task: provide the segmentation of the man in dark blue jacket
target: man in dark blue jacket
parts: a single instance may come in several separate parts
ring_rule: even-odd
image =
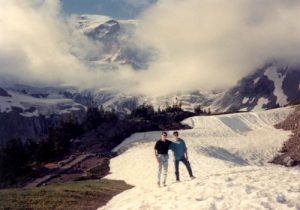
[[[181,161],[186,167],[188,171],[190,178],[192,179],[196,178],[193,175],[190,163],[188,160],[188,156],[187,149],[186,145],[183,139],[179,138],[179,134],[178,131],[174,131],[173,134],[175,138],[175,142],[173,142],[171,143],[169,148],[173,151],[174,157],[175,170],[176,180],[179,181],[180,181],[179,172],[179,162]]]

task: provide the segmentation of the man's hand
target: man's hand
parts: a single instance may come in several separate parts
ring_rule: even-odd
[[[185,158],[188,162],[188,155],[186,150],[185,154]]]

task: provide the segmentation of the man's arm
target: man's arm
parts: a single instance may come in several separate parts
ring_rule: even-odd
[[[184,141],[183,141],[185,152],[185,157],[187,161],[188,159],[188,154],[186,145]]]
[[[185,156],[186,160],[188,160],[188,156],[187,147],[185,151]]]
[[[154,148],[155,153],[155,157],[158,163],[159,163],[158,155],[157,146],[157,142]]]
[[[159,159],[157,150],[155,148],[155,157],[158,163],[159,163]]]
[[[174,147],[172,146],[174,146],[172,141],[170,141],[169,144],[169,149],[173,151]]]

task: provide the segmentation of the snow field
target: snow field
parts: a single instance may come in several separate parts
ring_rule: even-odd
[[[283,142],[287,139],[292,132],[274,129],[273,125],[285,119],[294,109],[287,108],[260,112],[189,118],[183,122],[190,125],[194,129],[181,131],[181,137],[185,140],[188,147],[189,157],[194,174],[197,178],[191,181],[183,164],[180,165],[181,183],[175,183],[173,160],[170,150],[170,155],[167,187],[158,188],[156,184],[157,170],[157,165],[154,155],[154,142],[159,138],[160,132],[137,133],[128,138],[114,150],[122,153],[111,161],[111,174],[105,178],[124,180],[135,187],[116,196],[105,206],[98,209],[155,209],[159,210],[178,209],[240,209],[300,209],[300,170],[296,168],[289,168],[273,165],[268,163],[281,147]],[[168,139],[172,140],[170,134]]]

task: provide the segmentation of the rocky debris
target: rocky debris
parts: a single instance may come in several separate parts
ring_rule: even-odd
[[[38,187],[43,185],[47,185],[50,181],[58,177],[64,176],[62,175],[65,174],[72,173],[76,172],[75,173],[81,172],[81,174],[83,173],[78,166],[79,165],[87,159],[95,157],[95,154],[91,153],[85,153],[87,154],[82,154],[77,156],[73,155],[72,155],[66,159],[58,162],[58,163],[59,167],[48,174],[29,182],[23,186],[27,188],[30,187]],[[64,166],[63,164],[59,164],[60,163],[64,163]]]
[[[294,165],[295,163],[295,161],[289,156],[285,157],[283,160],[283,164],[286,166],[290,167]]]
[[[11,97],[11,95],[9,95],[7,91],[1,88],[0,89],[0,96],[7,97]]]
[[[293,134],[288,141],[284,143],[282,148],[278,155],[274,157],[274,158],[271,162],[275,164],[278,164],[283,165],[288,167],[300,165],[300,105],[297,105],[293,107],[295,107],[295,111],[284,121],[274,126],[279,129],[290,130],[294,133]]]
[[[105,176],[109,173],[110,170],[109,163],[110,162],[108,158],[103,158],[105,159],[101,159],[103,160],[95,166],[92,167],[87,170],[87,175],[91,177],[100,178],[104,177]]]
[[[58,167],[62,167],[74,160],[76,157],[75,155],[71,155],[66,159],[58,162]]]

